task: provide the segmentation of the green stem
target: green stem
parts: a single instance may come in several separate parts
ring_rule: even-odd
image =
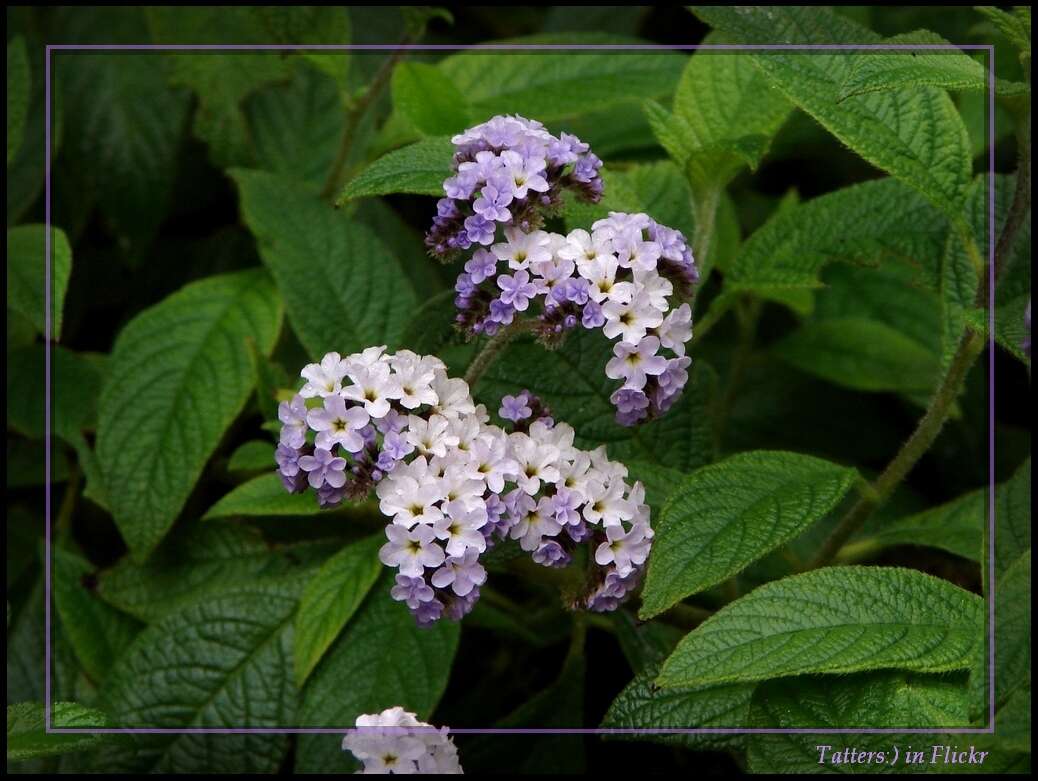
[[[964,336],[953,358],[949,369],[938,388],[927,410],[910,437],[876,480],[863,494],[845,515],[811,564],[811,568],[821,567],[831,562],[846,542],[856,533],[875,510],[881,506],[927,451],[936,439],[954,406],[966,376],[985,344],[983,337],[968,331]]]
[[[482,348],[469,365],[464,376],[465,381],[471,390],[482,376],[491,363],[506,346],[511,342],[514,337],[527,328],[523,321],[517,320],[510,325],[503,328],[486,342]]]
[[[368,109],[380,95],[388,82],[395,65],[407,51],[403,49],[396,49],[381,66],[368,88],[358,100],[350,106],[347,112],[344,128],[337,154],[321,191],[321,198],[331,197],[339,187],[361,122]],[[413,41],[412,36],[406,36],[401,42],[402,46]]]

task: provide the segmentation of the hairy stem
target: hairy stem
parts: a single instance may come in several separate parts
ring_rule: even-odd
[[[337,154],[321,191],[321,198],[331,197],[340,185],[345,167],[350,155],[360,124],[368,109],[380,95],[388,82],[395,65],[407,51],[403,49],[396,49],[382,64],[368,88],[359,99],[348,108],[343,132]],[[400,43],[404,45],[413,42],[412,36],[407,36]]]
[[[811,564],[811,569],[829,564],[846,542],[856,533],[875,510],[885,502],[895,488],[907,475],[935,441],[953,407],[968,372],[984,347],[984,338],[972,332],[967,332],[960,343],[948,371],[938,388],[928,408],[911,436],[873,484],[867,489],[842,519]]]
[[[511,324],[503,328],[494,336],[490,338],[469,365],[464,376],[464,380],[472,389],[492,362],[506,346],[510,343],[512,339],[524,329],[522,321],[517,320]]]

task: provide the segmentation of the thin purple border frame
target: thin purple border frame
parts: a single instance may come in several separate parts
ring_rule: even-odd
[[[643,44],[616,45],[600,44],[477,44],[469,46],[426,44],[396,45],[369,44],[329,45],[258,44],[254,45],[48,44],[45,59],[45,213],[44,329],[45,347],[45,410],[44,415],[46,500],[46,559],[45,563],[46,665],[44,720],[46,733],[63,734],[336,734],[356,731],[356,727],[302,727],[280,728],[254,727],[190,727],[182,729],[134,727],[94,729],[51,726],[51,52],[66,51],[416,51],[440,52],[519,51],[833,51],[860,50],[899,51],[986,51],[988,64],[988,543],[988,727],[907,728],[730,728],[726,727],[582,728],[449,728],[455,734],[556,734],[581,735],[664,734],[994,734],[994,723],[994,267],[994,46],[989,44],[697,44],[665,45]]]

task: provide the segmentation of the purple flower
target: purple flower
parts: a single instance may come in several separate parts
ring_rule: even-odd
[[[499,222],[508,222],[511,218],[511,213],[507,207],[513,200],[512,191],[500,190],[492,184],[488,183],[481,191],[481,197],[474,201],[473,208],[477,214],[488,220]]]
[[[602,327],[606,321],[602,308],[598,303],[589,300],[583,307],[581,321],[583,326],[588,329],[594,329]]]
[[[583,502],[582,496],[575,491],[560,486],[551,500],[551,508],[555,518],[561,525],[577,525],[581,523],[581,516],[578,509]]]
[[[393,599],[404,603],[413,610],[417,609],[424,603],[432,601],[435,595],[431,586],[425,581],[424,577],[411,577],[398,573],[395,578],[395,583],[390,592]]]
[[[507,395],[502,398],[501,407],[498,414],[502,419],[509,420],[516,422],[529,418],[532,414],[532,409],[529,405],[529,396],[526,392],[522,392],[516,396]]]
[[[434,599],[420,603],[417,608],[411,610],[417,624],[421,627],[426,627],[430,626],[440,619],[444,611],[444,605],[439,599]]]
[[[489,221],[480,215],[475,214],[466,218],[464,223],[467,239],[474,244],[490,245],[493,241],[496,228],[496,222]]]
[[[448,602],[445,612],[448,618],[452,620],[459,621],[473,609],[478,601],[480,596],[480,589],[476,586],[464,596],[454,595]]]
[[[516,310],[512,304],[506,302],[499,298],[495,298],[490,302],[489,309],[489,317],[491,322],[502,325],[508,325],[513,321]]]
[[[327,509],[335,507],[341,504],[346,494],[346,487],[335,487],[326,483],[317,489],[318,506],[322,509]]]
[[[571,562],[571,557],[559,543],[553,540],[549,540],[541,544],[532,554],[532,559],[537,563],[543,566],[559,568],[567,566]]]
[[[301,448],[305,443],[308,429],[307,422],[307,409],[305,399],[297,393],[290,401],[284,401],[279,404],[278,413],[279,419],[283,425],[280,434],[280,441],[282,445],[286,445],[292,448]]]
[[[468,548],[462,555],[448,557],[441,568],[434,573],[431,579],[433,585],[438,588],[443,589],[450,586],[455,594],[460,597],[464,597],[486,581],[486,571],[479,561],[479,551],[475,548]]]
[[[530,274],[524,270],[519,270],[513,276],[505,275],[500,276],[497,281],[498,287],[503,291],[500,297],[503,302],[512,305],[516,311],[524,311],[528,308],[530,300],[539,293],[539,287],[530,281]]]
[[[326,483],[335,488],[344,487],[346,480],[345,470],[347,463],[344,458],[334,456],[331,451],[323,448],[317,448],[312,455],[306,455],[299,458],[298,463],[301,468],[307,471],[309,484],[314,488],[319,488]]]
[[[472,286],[468,291],[464,291],[455,286],[458,292],[470,292],[479,283],[496,275],[497,271],[497,258],[487,249],[481,248],[476,250],[472,258],[466,262],[464,267]]]
[[[279,444],[276,449],[275,454],[275,459],[279,467],[279,472],[285,477],[295,477],[300,471],[299,458],[306,452],[300,448],[290,447],[284,444]]]

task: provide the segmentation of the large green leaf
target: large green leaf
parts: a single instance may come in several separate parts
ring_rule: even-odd
[[[19,36],[7,41],[7,69],[6,73],[7,95],[7,163],[9,165],[21,147],[23,142],[31,95],[31,72],[24,39]]]
[[[104,379],[107,362],[106,356],[74,352],[53,344],[50,348],[51,366],[51,392],[49,401],[52,433],[75,445],[84,430],[93,429],[97,423],[98,401]],[[43,439],[45,435],[45,416],[48,400],[44,392],[46,372],[46,348],[38,343],[9,352],[7,360],[7,406],[9,427],[33,439]]]
[[[841,99],[869,92],[900,90],[914,86],[929,86],[952,90],[967,90],[985,92],[988,87],[988,74],[984,65],[962,50],[953,49],[947,40],[927,29],[888,37],[884,42],[893,45],[921,44],[928,47],[944,46],[948,49],[922,48],[915,50],[893,50],[861,53],[856,56],[840,89]],[[1029,93],[1029,85],[995,79],[995,93],[1001,97],[1023,96]]]
[[[820,728],[828,730],[862,728],[924,728],[961,727],[967,725],[965,685],[956,677],[914,675],[895,672],[878,672],[844,677],[836,686],[827,678],[806,677],[770,682],[759,687],[754,695],[750,711],[751,726],[762,729]],[[921,735],[848,735],[774,734],[750,736],[747,757],[752,772],[838,772],[851,773],[904,772],[909,750],[925,751],[925,764],[930,762],[932,746],[940,740]],[[861,760],[852,763],[844,751],[848,747],[862,755]],[[947,772],[952,768],[939,766],[928,769]],[[894,746],[899,748],[895,764]],[[870,751],[873,755],[869,761],[864,758]]]
[[[189,92],[168,87],[161,58],[150,54],[77,52],[57,56],[54,61],[55,77],[61,88],[69,125],[78,129],[64,140],[69,163],[96,194],[100,207],[120,233],[134,239],[147,239],[167,215],[177,168],[177,158],[190,103]]]
[[[494,362],[476,385],[475,394],[491,410],[498,410],[502,396],[515,393],[525,388],[540,396],[550,407],[556,419],[574,427],[578,446],[592,448],[606,443],[611,457],[621,460],[630,458],[688,471],[714,460],[714,446],[710,411],[717,377],[706,363],[694,362],[682,399],[660,419],[635,427],[623,427],[614,422],[615,410],[608,398],[617,385],[605,375],[605,366],[611,355],[611,344],[599,333],[577,328],[560,349],[549,351],[531,341],[517,340]]]
[[[438,65],[471,104],[475,120],[481,121],[495,114],[518,114],[547,123],[626,103],[632,111],[641,100],[667,95],[672,91],[685,65],[686,56],[675,52],[631,51],[618,55],[615,51],[511,51],[503,57],[500,52],[467,51],[449,56]],[[514,45],[633,44],[641,40],[592,32],[534,36],[504,41]]]
[[[18,762],[73,752],[80,753],[90,751],[106,740],[111,740],[112,736],[86,732],[66,734],[46,732],[44,704],[28,702],[7,707],[7,762]],[[51,706],[51,727],[73,729],[103,728],[109,725],[104,713],[70,702],[53,702]]]
[[[399,706],[416,713],[421,720],[428,718],[445,689],[459,637],[459,625],[444,619],[430,628],[419,628],[405,606],[389,597],[390,578],[387,574],[368,595],[363,605],[311,675],[303,691],[298,716],[299,726],[330,728],[347,728],[353,726],[357,716]],[[339,742],[320,735],[306,735],[300,737],[295,766],[296,772],[332,772],[344,767]]]
[[[876,92],[845,97],[840,93],[860,54],[856,52],[794,52],[774,50],[749,54],[768,79],[790,99],[864,159],[916,189],[953,219],[959,219],[971,170],[968,133],[949,96],[942,90],[921,86],[906,87],[895,92]],[[811,7],[702,6],[694,12],[712,26],[747,44],[870,44],[882,41],[875,33],[830,10]]]
[[[385,541],[384,535],[375,535],[364,540],[348,545],[327,561],[308,583],[302,595],[295,625],[294,670],[296,685],[301,688],[311,672],[360,605],[382,570],[377,550]]]
[[[1032,533],[1031,510],[1031,461],[1029,457],[1017,470],[1010,479],[997,487],[995,510],[994,558],[996,579],[1000,579],[1023,553],[1030,550]]]
[[[278,516],[298,516],[315,515],[321,512],[315,496],[311,493],[292,494],[288,493],[277,474],[272,473],[256,477],[234,488],[207,510],[202,519],[207,520],[220,518]]]
[[[377,159],[355,177],[346,185],[337,202],[340,206],[351,199],[398,193],[439,196],[443,196],[443,181],[450,176],[454,149],[449,137],[430,137],[388,153]]]
[[[942,672],[968,668],[975,646],[981,641],[983,602],[979,597],[944,581],[914,570],[879,567],[830,567],[768,583],[725,607],[685,637],[663,666],[656,684],[667,687],[760,680],[809,673],[846,673],[888,668],[920,672]]]
[[[399,260],[389,253],[378,237],[365,226],[352,221],[295,182],[263,172],[238,170],[232,173],[239,186],[243,216],[258,241],[261,255],[277,282],[292,327],[313,358],[332,350],[347,354],[375,345],[397,346],[417,298]]]
[[[609,707],[601,726],[605,728],[643,729],[657,728],[743,728],[747,726],[748,712],[755,685],[744,683],[668,688],[662,689],[653,685],[660,668],[656,662],[637,675],[620,693]],[[696,748],[713,748],[741,744],[744,738],[717,734],[664,734],[625,736],[629,739],[650,740]]]
[[[297,603],[298,583],[282,581],[261,581],[217,591],[147,628],[114,667],[103,697],[113,722],[120,726],[177,729],[196,727],[221,728],[279,728],[295,724],[296,696],[291,680],[292,622]],[[165,772],[276,772],[288,748],[287,735],[215,735],[180,732],[138,738],[132,750],[112,759],[110,769]]]
[[[658,106],[649,108],[650,121],[661,143],[698,185],[722,188],[744,164],[756,168],[772,137],[782,125],[792,109],[792,104],[764,76],[744,53],[700,50],[691,57],[675,90],[672,115],[668,115]],[[704,44],[718,44],[730,42],[723,36],[712,32],[704,40]]]
[[[7,306],[26,318],[40,334],[44,333],[47,313],[45,303],[45,281],[46,259],[45,251],[46,229],[45,225],[24,225],[7,231]],[[65,296],[71,272],[72,252],[65,233],[60,228],[53,228],[51,235],[51,338],[56,341],[60,340]]]
[[[61,547],[53,547],[52,552],[52,584],[54,605],[61,620],[63,629],[87,675],[96,683],[101,683],[115,660],[129,647],[141,628],[136,620],[100,600],[85,584],[87,578],[92,576],[95,569],[91,563],[77,554]]]
[[[135,317],[122,331],[112,352],[109,376],[100,399],[97,449],[112,513],[133,554],[142,559],[158,544],[176,517],[227,427],[241,411],[253,387],[253,372],[246,340],[252,338],[263,353],[270,353],[280,329],[283,309],[268,275],[259,269],[210,277],[187,286]]]
[[[855,470],[806,455],[774,451],[756,451],[734,455],[724,461],[701,468],[685,479],[672,493],[658,522],[639,614],[644,620],[660,613],[686,597],[716,585],[795,537],[834,508],[851,487],[857,477]]]
[[[805,293],[820,286],[818,275],[824,265],[834,261],[874,264],[886,260],[898,260],[918,268],[925,279],[935,279],[949,230],[947,220],[922,198],[895,179],[885,178],[848,187],[789,208],[751,235],[726,274],[725,287],[730,292],[750,292],[780,301],[804,313],[813,307],[812,297],[789,299],[790,292]]]
[[[401,62],[395,67],[392,76],[391,90],[394,108],[398,111],[422,134],[431,136],[448,135],[463,131],[468,123],[468,108],[466,99],[439,67],[424,63]]]

